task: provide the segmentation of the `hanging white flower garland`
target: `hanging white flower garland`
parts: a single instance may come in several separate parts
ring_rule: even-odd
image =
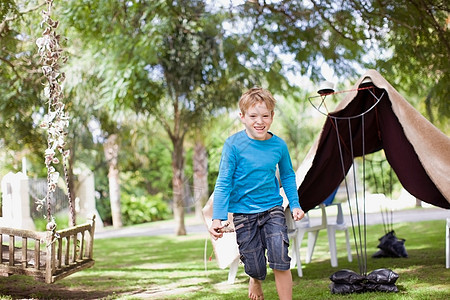
[[[48,81],[44,89],[44,94],[48,101],[48,110],[40,127],[46,129],[48,134],[47,140],[48,144],[45,154],[45,162],[47,169],[47,182],[48,186],[46,198],[39,201],[38,206],[42,208],[47,201],[47,217],[48,221],[54,221],[51,215],[50,202],[50,196],[55,192],[60,174],[56,170],[54,166],[60,162],[57,156],[59,151],[62,155],[67,187],[68,187],[66,166],[66,162],[69,155],[69,151],[64,149],[66,144],[65,139],[67,134],[66,129],[69,124],[69,115],[64,111],[65,105],[62,101],[64,97],[61,86],[65,79],[65,74],[61,72],[59,62],[66,62],[67,58],[61,54],[63,51],[60,45],[60,35],[56,34],[55,30],[58,26],[59,22],[50,18],[53,0],[46,0],[47,9],[42,11],[43,20],[40,24],[41,27],[46,27],[41,37],[36,40],[36,44],[38,47],[38,52],[41,58],[40,60],[43,65],[42,70],[44,75]],[[71,204],[70,191],[68,191],[69,197],[69,204]]]

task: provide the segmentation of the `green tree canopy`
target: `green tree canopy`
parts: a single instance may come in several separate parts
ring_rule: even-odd
[[[241,20],[246,20],[246,24],[253,24],[247,32],[251,40],[270,57],[282,53],[294,53],[296,64],[290,67],[299,74],[305,75],[315,81],[322,80],[321,65],[325,62],[333,68],[335,75],[344,78],[352,78],[361,75],[361,68],[375,68],[399,89],[407,92],[408,96],[420,96],[420,102],[427,106],[427,116],[433,122],[439,121],[442,128],[450,116],[448,83],[450,71],[450,35],[448,23],[450,8],[448,3],[440,0],[424,1],[420,0],[404,1],[366,1],[354,0],[337,2],[332,0],[318,1],[306,1],[247,1],[245,5],[238,6],[235,10],[242,15]]]
[[[43,155],[46,144],[46,137],[44,131],[38,129],[38,120],[43,116],[45,104],[41,96],[43,89],[41,83],[43,79],[40,70],[39,60],[35,43],[36,35],[40,33],[39,23],[33,24],[32,19],[38,17],[38,5],[31,3],[27,6],[15,6],[14,1],[2,1],[0,8],[0,88],[1,92],[0,105],[0,127],[2,131],[1,140],[5,148],[23,153],[8,160],[14,164],[14,160],[26,154],[32,159],[43,159]]]

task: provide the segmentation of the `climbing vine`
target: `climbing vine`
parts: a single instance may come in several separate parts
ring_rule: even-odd
[[[67,163],[69,155],[69,151],[65,149],[67,132],[66,129],[69,124],[69,115],[65,111],[64,96],[61,84],[65,81],[65,74],[60,69],[60,63],[65,63],[67,59],[63,54],[63,50],[60,44],[61,36],[56,33],[59,22],[52,19],[51,16],[53,0],[46,0],[46,8],[42,12],[42,21],[40,25],[44,30],[41,37],[36,40],[38,51],[42,65],[42,71],[47,80],[44,90],[44,94],[48,102],[48,111],[39,127],[46,129],[48,135],[47,140],[48,144],[45,153],[45,162],[47,169],[47,183],[48,185],[46,198],[39,201],[38,206],[43,207],[47,202],[47,220],[54,223],[54,219],[51,213],[51,197],[55,191],[60,174],[54,166],[60,163],[57,155],[62,154],[65,178],[69,199],[69,209],[73,212],[73,206],[68,181]],[[75,225],[75,216],[72,212],[71,225]]]

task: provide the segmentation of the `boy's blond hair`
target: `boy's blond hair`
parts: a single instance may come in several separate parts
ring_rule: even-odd
[[[258,87],[253,87],[243,94],[242,95],[239,101],[239,107],[243,116],[247,112],[249,108],[256,104],[261,102],[265,103],[267,108],[273,116],[275,107],[276,101],[273,96],[268,90]]]

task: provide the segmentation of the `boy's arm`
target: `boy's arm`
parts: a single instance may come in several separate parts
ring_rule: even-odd
[[[227,140],[224,145],[219,166],[219,173],[216,182],[214,191],[213,214],[213,219],[224,220],[228,220],[228,211],[229,197],[231,193],[232,187],[232,183],[233,175],[235,171],[236,164],[236,160],[233,153],[232,148],[228,140]]]
[[[278,164],[279,165],[280,179],[285,193],[289,202],[290,207],[292,212],[297,208],[301,211],[301,205],[300,207],[296,181],[296,176],[292,166],[292,164],[290,156],[286,146],[285,146],[283,154]]]
[[[223,237],[223,232],[222,234],[221,230],[224,226],[222,225],[222,221],[218,219],[214,219],[213,218],[211,228],[210,226],[209,231],[213,239],[216,240],[219,238]]]
[[[305,214],[300,205],[299,200],[296,182],[295,173],[293,169],[291,159],[286,145],[284,153],[279,163],[280,180],[281,180],[284,191],[287,197],[289,202],[289,206],[291,210],[294,221],[298,221],[302,219]]]

